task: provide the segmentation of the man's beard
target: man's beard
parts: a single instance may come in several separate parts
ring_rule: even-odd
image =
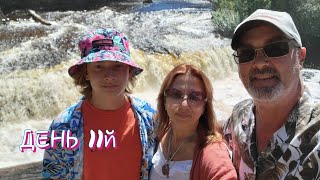
[[[248,91],[251,96],[255,99],[259,99],[258,100],[267,102],[272,101],[277,98],[282,94],[281,91],[282,87],[283,87],[282,83],[279,82],[275,87],[269,87],[259,88],[249,87]]]
[[[271,67],[260,70],[258,70],[256,69],[250,72],[249,77],[248,93],[255,99],[260,100],[258,101],[263,101],[267,102],[272,101],[276,98],[277,98],[282,94],[281,90],[283,90],[284,86],[280,79],[280,75],[277,71],[272,68],[269,68]],[[257,78],[255,77],[260,75],[271,75],[277,82],[277,84],[275,86],[271,87],[254,87],[253,85],[253,81]]]

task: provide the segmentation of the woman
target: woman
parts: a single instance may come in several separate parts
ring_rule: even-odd
[[[60,138],[63,131],[72,130],[72,136],[77,138],[80,143],[78,147],[73,149],[63,147],[59,142],[56,148],[52,147],[45,151],[43,162],[43,173],[44,178],[63,179],[140,179],[146,180],[149,179],[149,171],[152,165],[151,163],[152,155],[155,143],[152,137],[153,131],[153,118],[155,111],[149,104],[142,100],[129,96],[130,90],[129,85],[134,83],[135,77],[143,71],[131,58],[129,48],[129,43],[126,37],[121,33],[113,29],[107,28],[100,28],[89,31],[79,43],[79,48],[81,52],[81,59],[74,65],[70,67],[68,71],[70,76],[74,79],[75,85],[80,86],[81,92],[84,96],[75,104],[69,107],[54,119],[50,127],[51,132],[54,130]],[[101,136],[103,141],[99,141]],[[93,138],[99,135],[99,138]]]
[[[217,123],[213,109],[212,100],[213,102],[212,86],[209,80],[201,70],[191,65],[182,64],[174,68],[166,77],[162,85],[158,98],[158,121],[157,137],[159,141],[157,151],[152,160],[153,166],[151,170],[150,179],[155,180],[167,179],[182,180],[190,179],[199,180],[237,179],[236,172],[232,164],[227,147],[217,129]]]

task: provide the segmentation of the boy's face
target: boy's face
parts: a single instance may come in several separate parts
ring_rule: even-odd
[[[98,62],[88,63],[87,67],[87,71],[85,76],[86,80],[90,81],[90,82],[92,89],[92,95],[95,96],[123,96],[126,88],[129,82],[129,80],[132,76],[131,72],[128,70],[130,69],[128,65],[118,62],[114,62],[106,61],[104,62]]]

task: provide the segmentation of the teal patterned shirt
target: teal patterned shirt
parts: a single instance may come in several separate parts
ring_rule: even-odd
[[[71,130],[72,134],[80,142],[79,147],[73,150],[61,147],[59,142],[55,149],[51,148],[47,149],[44,154],[42,174],[44,178],[50,178],[57,179],[55,178],[70,179],[82,179],[84,145],[84,138],[83,119],[81,111],[81,106],[85,98],[81,98],[77,103],[67,108],[54,119],[48,131],[56,130],[55,131],[60,138],[63,130]],[[129,99],[136,119],[139,123],[139,129],[142,148],[142,158],[140,176],[140,180],[148,180],[149,176],[149,171],[152,165],[152,158],[155,146],[155,136],[154,121],[155,109],[149,104],[147,102],[137,98],[129,96]]]

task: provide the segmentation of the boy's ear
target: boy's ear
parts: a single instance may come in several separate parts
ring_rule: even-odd
[[[133,68],[131,66],[129,69],[129,78],[130,80],[133,76]]]
[[[299,53],[299,59],[300,69],[304,68],[303,67],[304,62],[306,57],[306,48],[305,47],[301,47]]]

